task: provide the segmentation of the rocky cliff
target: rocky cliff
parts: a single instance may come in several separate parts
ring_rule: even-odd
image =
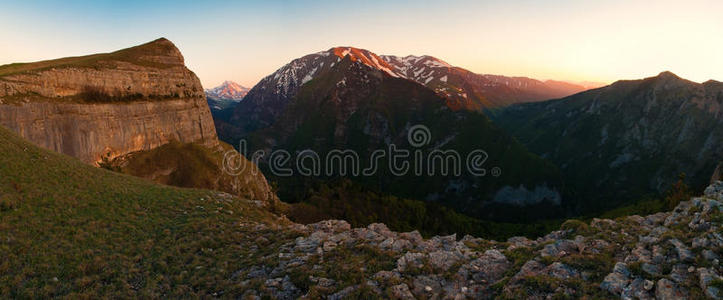
[[[184,142],[199,142],[210,145],[217,144],[216,132],[200,81],[184,64],[184,59],[179,50],[168,40],[162,38],[149,43],[111,53],[58,59],[33,63],[15,64],[0,66],[0,124],[11,129],[32,142],[46,148],[76,157],[87,163],[96,163],[106,158],[110,159],[130,152],[152,149],[173,140]]]

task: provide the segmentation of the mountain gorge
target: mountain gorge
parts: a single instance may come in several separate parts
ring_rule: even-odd
[[[531,150],[559,166],[569,187],[575,189],[575,196],[585,200],[579,208],[587,210],[603,209],[650,195],[660,195],[684,172],[687,181],[698,192],[709,183],[716,167],[723,158],[723,121],[721,108],[723,104],[723,84],[712,80],[701,84],[683,79],[670,72],[663,72],[656,76],[639,80],[624,80],[605,87],[591,90],[557,100],[511,106],[494,115],[495,122],[515,136]]]

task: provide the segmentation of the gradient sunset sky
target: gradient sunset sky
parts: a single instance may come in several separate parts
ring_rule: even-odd
[[[337,46],[353,46],[368,49],[378,54],[409,55],[431,55],[478,73],[575,81],[611,82],[615,80],[643,78],[668,70],[693,81],[723,80],[723,0],[658,1],[365,1],[98,1],[1,1],[0,7],[0,64],[23,62],[112,51],[165,37],[174,42],[184,54],[187,64],[201,79],[207,89],[229,79],[250,87],[263,77],[295,58]]]

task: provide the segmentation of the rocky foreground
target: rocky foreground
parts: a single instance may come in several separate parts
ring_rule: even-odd
[[[720,225],[723,218],[723,182],[719,181],[705,189],[705,195],[681,203],[672,211],[642,217],[636,215],[614,220],[594,219],[589,223],[568,220],[560,230],[534,240],[516,236],[503,243],[466,236],[459,241],[455,235],[424,239],[418,232],[400,233],[390,231],[384,224],[372,224],[365,228],[351,228],[347,222],[334,220],[307,225],[296,224],[285,227],[255,223],[242,224],[248,231],[247,241],[238,246],[247,248],[249,267],[232,273],[245,298],[269,297],[278,299],[317,298],[337,299],[354,297],[371,298],[426,299],[504,298],[524,299],[574,298],[677,299],[722,298],[723,294],[722,268],[720,263],[723,238]],[[224,290],[215,295],[224,295]]]

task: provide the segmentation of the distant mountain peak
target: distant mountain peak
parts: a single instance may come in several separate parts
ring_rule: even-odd
[[[212,97],[222,99],[226,99],[238,101],[242,100],[244,96],[248,93],[249,89],[233,81],[226,80],[220,85],[214,88],[205,90],[207,97]]]
[[[678,86],[689,85],[691,86],[696,85],[701,85],[700,83],[694,82],[687,79],[681,77],[669,71],[663,71],[656,76],[648,79],[651,79],[655,81],[657,85],[661,88],[669,88]]]

